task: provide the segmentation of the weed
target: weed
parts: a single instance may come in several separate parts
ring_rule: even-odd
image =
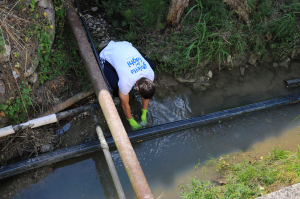
[[[35,0],[31,0],[30,5],[30,11],[33,12],[34,12],[36,1]]]
[[[1,27],[0,30],[0,53],[3,54],[5,53],[5,42],[2,34]]]
[[[8,98],[10,99],[5,103],[8,105],[1,104],[0,106],[0,110],[4,111],[5,114],[10,116],[9,117],[12,121],[12,123],[17,124],[23,122],[26,118],[29,105],[33,105],[30,96],[31,89],[25,87],[24,83],[22,82],[23,83],[19,88],[21,92],[21,96],[17,97],[16,99],[12,98]]]
[[[186,198],[254,198],[273,191],[272,187],[294,184],[300,180],[299,163],[300,146],[298,146],[298,152],[294,154],[288,151],[284,151],[280,149],[273,149],[269,155],[258,161],[251,162],[246,159],[244,159],[241,163],[235,164],[228,163],[228,159],[223,159],[219,161],[214,160],[210,160],[210,163],[216,166],[226,182],[226,184],[222,186],[214,186],[209,181],[197,180],[195,177],[190,179],[189,184],[185,185],[180,185],[181,193],[181,197]]]

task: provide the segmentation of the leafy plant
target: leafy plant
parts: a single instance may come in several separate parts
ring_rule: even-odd
[[[4,54],[5,52],[5,42],[3,37],[2,34],[1,27],[0,29],[0,53]]]
[[[36,2],[34,1],[36,0],[31,0],[30,5],[31,8],[30,9],[31,12],[34,12]]]
[[[28,88],[27,89],[23,83],[19,88],[22,95],[16,98],[9,98],[9,99],[6,103],[7,105],[2,104],[0,105],[0,109],[7,115],[9,115],[9,117],[12,121],[12,123],[17,124],[22,122],[26,119],[27,113],[27,111],[30,105],[33,105],[31,100],[30,95],[31,89]]]

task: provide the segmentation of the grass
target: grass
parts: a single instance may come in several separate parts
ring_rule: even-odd
[[[289,151],[284,151],[280,149],[275,149],[271,151],[269,155],[258,160],[252,161],[245,159],[240,163],[230,163],[226,158],[219,161],[213,159],[206,164],[210,165],[214,165],[223,178],[226,184],[222,186],[216,186],[209,181],[203,181],[192,177],[189,181],[190,183],[186,185],[180,185],[181,193],[181,197],[186,199],[203,198],[255,198],[277,190],[277,187],[284,187],[292,185],[299,182],[300,178],[300,146],[298,146],[298,153],[293,153]]]
[[[176,76],[191,76],[191,74],[197,75],[202,72],[207,71],[210,66],[218,66],[221,71],[223,66],[230,66],[232,63],[227,62],[231,57],[243,59],[245,55],[252,53],[258,56],[262,61],[267,57],[272,56],[276,61],[280,61],[291,54],[294,49],[300,48],[299,26],[300,16],[300,3],[296,0],[283,0],[279,4],[277,0],[248,0],[245,12],[249,15],[250,22],[248,25],[237,12],[223,1],[213,0],[209,1],[197,0],[190,3],[189,7],[185,9],[185,14],[182,20],[180,31],[170,31],[167,35],[165,31],[168,27],[165,26],[166,15],[170,1],[162,0],[149,1],[147,0],[132,1],[126,0],[119,1],[111,0],[102,1],[101,5],[107,12],[109,22],[115,27],[124,30],[121,34],[120,39],[129,41],[135,45],[141,47],[143,52],[151,52],[147,54],[150,59],[157,61],[158,71],[167,71]],[[165,63],[161,63],[162,57],[168,56],[168,61]],[[161,35],[158,39],[157,35]]]

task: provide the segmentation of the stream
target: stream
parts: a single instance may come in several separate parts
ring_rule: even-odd
[[[296,151],[300,142],[299,130],[300,124],[300,119],[296,120],[290,124],[299,114],[300,104],[296,104],[256,112],[216,123],[185,130],[166,135],[150,140],[133,143],[134,149],[153,193],[156,199],[161,195],[166,199],[180,198],[178,186],[182,183],[188,183],[189,178],[195,176],[200,177],[202,165],[211,158],[219,158],[228,154],[238,162],[244,157],[255,157],[259,158],[268,154],[275,146],[285,150]],[[181,120],[235,107],[300,93],[300,88],[287,88],[283,80],[297,77],[300,72],[300,63],[292,63],[289,69],[278,69],[277,74],[273,73],[270,67],[254,67],[247,70],[244,77],[240,77],[238,69],[219,73],[214,71],[213,84],[211,88],[206,91],[198,91],[182,84],[172,86],[158,87],[154,98],[150,100],[147,117],[148,121],[148,127]],[[50,165],[53,169],[42,179],[14,192],[11,198],[117,198],[117,194],[105,161],[102,151],[92,153]],[[117,150],[113,146],[110,150],[120,179],[127,198],[136,198]],[[140,122],[141,98],[137,92],[133,92],[130,100],[133,116]],[[89,127],[93,125],[87,117],[86,122],[81,122],[79,126],[71,123],[69,130],[63,133],[76,134]],[[21,174],[1,181],[0,194],[4,192],[5,187],[17,185],[20,176],[27,174]],[[204,180],[217,180],[221,177],[213,170],[209,170],[210,174],[205,176]],[[127,131],[131,130],[119,106],[119,113]],[[200,160],[201,165],[199,169],[194,168]],[[106,127],[102,128],[107,131]]]

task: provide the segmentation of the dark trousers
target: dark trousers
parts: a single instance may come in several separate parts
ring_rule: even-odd
[[[104,66],[104,73],[113,91],[113,95],[114,97],[118,97],[119,96],[118,91],[119,90],[118,85],[119,78],[117,73],[113,66],[107,61],[105,59]],[[155,65],[148,59],[144,56],[142,55],[144,59],[148,62],[153,71],[155,71]]]

